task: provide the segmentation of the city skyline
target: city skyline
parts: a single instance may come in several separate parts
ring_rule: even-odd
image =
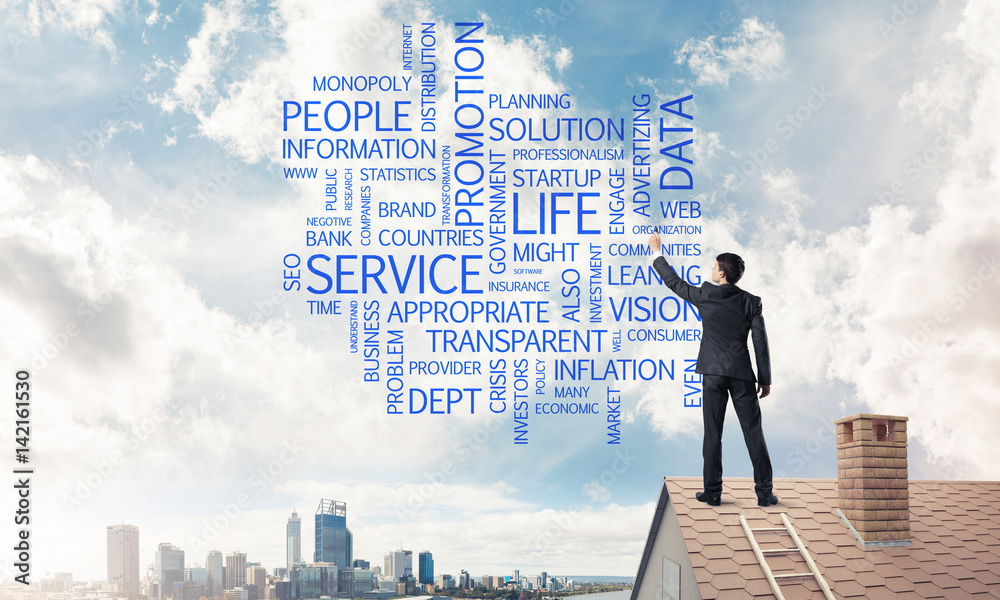
[[[248,554],[235,550],[227,552],[216,549],[207,551],[203,565],[193,556],[189,556],[182,547],[169,542],[156,543],[158,557],[148,566],[152,571],[154,580],[158,577],[163,581],[163,570],[179,571],[183,582],[183,572],[193,569],[199,569],[205,571],[209,581],[219,586],[220,590],[208,589],[216,595],[223,590],[242,586],[248,583],[248,566],[257,565],[268,574],[273,574],[276,568],[283,568],[276,565],[269,567],[256,561],[249,561]],[[416,578],[418,583],[437,583],[439,575],[449,576],[459,583],[459,573],[468,573],[466,569],[461,569],[454,574],[446,573],[436,574],[434,553],[426,550],[418,551],[416,565],[414,565],[414,550],[390,549],[384,553],[384,568],[381,574],[394,578],[411,576]],[[107,526],[108,562],[108,578],[99,581],[116,582],[112,577],[112,560],[126,550],[123,545],[133,548],[137,557],[139,545],[139,527],[131,524]],[[521,569],[514,569],[511,575],[499,575],[495,572],[484,572],[478,575],[469,574],[481,583],[484,578],[508,578],[513,581],[519,581],[521,577],[546,578],[547,571],[540,571],[539,575],[521,574]],[[139,565],[135,561],[136,587],[140,584]],[[391,561],[399,566],[400,573],[395,573],[389,566]],[[352,562],[363,561],[371,564],[371,559],[354,558]],[[175,574],[169,575],[167,581],[174,582]],[[301,564],[314,564],[307,561],[297,561]],[[326,506],[322,500],[320,507]],[[298,514],[293,510],[292,515]]]

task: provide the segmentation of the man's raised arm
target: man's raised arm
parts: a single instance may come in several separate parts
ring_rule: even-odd
[[[654,232],[649,239],[649,245],[654,254],[658,256],[653,263],[654,268],[665,284],[679,297],[693,304],[697,304],[701,289],[691,285],[679,277],[661,254],[661,241],[658,233]]]

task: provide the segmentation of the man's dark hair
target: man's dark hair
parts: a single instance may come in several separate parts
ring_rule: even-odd
[[[740,280],[745,270],[745,265],[743,259],[738,255],[731,253],[723,253],[717,256],[717,262],[720,270],[725,276],[727,282],[734,284]]]

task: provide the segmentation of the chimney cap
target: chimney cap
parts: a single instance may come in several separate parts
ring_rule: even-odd
[[[908,421],[908,417],[904,416],[873,414],[862,413],[835,420],[835,424],[851,422],[862,419],[880,420],[903,421]]]

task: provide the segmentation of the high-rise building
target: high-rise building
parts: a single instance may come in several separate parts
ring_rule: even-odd
[[[352,534],[346,523],[346,503],[321,498],[315,517],[315,544],[314,563],[332,563],[343,569],[352,568],[353,555],[352,542]]]
[[[217,550],[208,551],[206,558],[206,568],[208,577],[207,590],[207,596],[210,598],[217,596],[221,597],[225,582],[223,576],[223,557],[221,552]]]
[[[366,560],[360,559],[354,559],[352,564],[354,568],[371,569],[370,562]]]
[[[339,570],[336,565],[328,563],[300,564],[294,567],[290,575],[291,588],[290,593],[292,598],[320,598],[324,596],[338,597]]]
[[[399,581],[408,576],[412,576],[412,550],[400,550],[387,552],[385,556],[385,567],[383,571],[383,578],[395,581]]]
[[[72,573],[64,572],[59,573],[55,573],[53,578],[64,591],[68,592],[72,592],[74,583]]]
[[[346,569],[339,570],[338,577],[338,592],[342,597],[353,598],[360,598],[367,592],[375,589],[373,575],[370,569],[363,568]]]
[[[233,590],[244,586],[246,582],[246,562],[247,564],[246,554],[238,551],[235,551],[225,556],[225,581],[224,590]]]
[[[166,598],[173,595],[173,583],[184,582],[184,551],[168,543],[160,543],[155,555],[153,581],[157,588],[156,593],[157,598]]]
[[[512,580],[515,585],[517,589],[521,589],[521,582],[520,573],[518,569],[513,570]]]
[[[253,596],[259,600],[265,598],[268,586],[266,569],[258,563],[249,563],[246,568],[246,582],[245,587],[250,591]]]
[[[138,526],[122,524],[107,526],[107,574],[108,582],[116,586],[118,590],[131,594],[136,597],[140,594],[139,571],[139,537]]]
[[[463,569],[460,573],[459,579],[459,583],[458,587],[462,589],[471,589],[471,579],[467,571]]]
[[[540,589],[549,590],[549,586],[547,572],[542,571],[539,578],[540,582]]]
[[[428,551],[419,552],[418,559],[418,582],[421,584],[434,584],[434,573],[432,553]]]
[[[286,564],[289,571],[292,565],[301,562],[301,520],[298,515],[294,510],[286,525]]]
[[[208,568],[195,566],[184,569],[184,584],[180,589],[182,590],[183,598],[178,598],[176,594],[173,600],[196,600],[208,594]],[[178,584],[175,584],[174,589],[178,590]]]

